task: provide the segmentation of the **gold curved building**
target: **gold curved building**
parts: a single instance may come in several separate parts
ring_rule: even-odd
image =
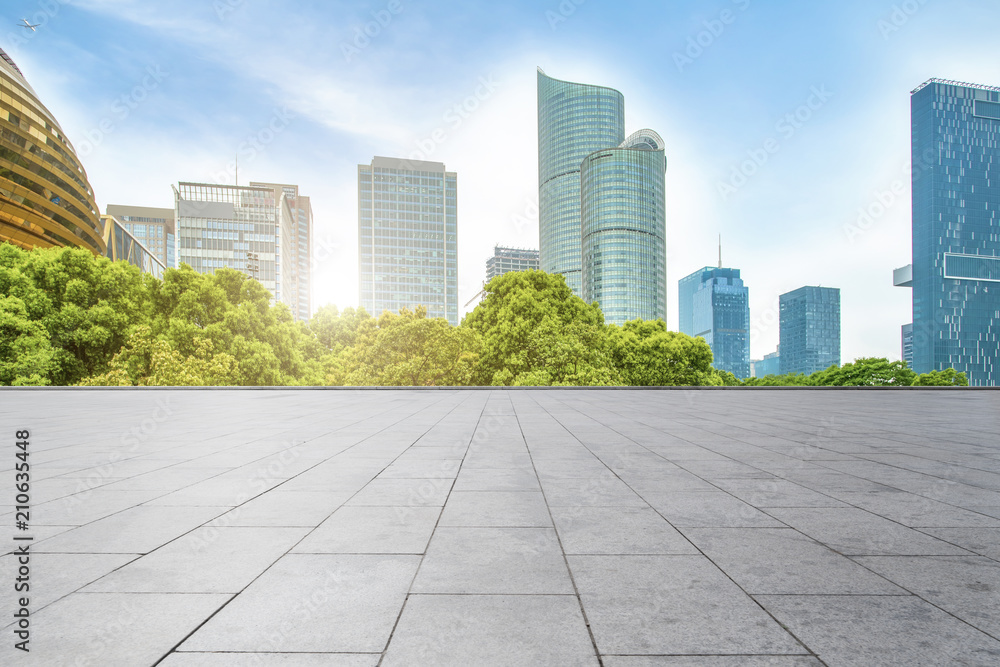
[[[83,247],[101,255],[106,254],[107,242],[91,186],[71,144],[65,137],[56,120],[40,101],[12,59],[0,48],[0,242],[7,241],[26,249],[38,247],[71,246]]]

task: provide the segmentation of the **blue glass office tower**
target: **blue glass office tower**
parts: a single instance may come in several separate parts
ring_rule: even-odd
[[[426,306],[429,318],[446,318],[453,326],[458,326],[457,249],[457,175],[446,170],[443,163],[375,157],[370,165],[359,165],[359,302],[371,315],[378,316],[385,310],[396,312],[402,308],[413,309],[420,305]]]
[[[704,267],[679,281],[679,328],[681,333],[704,338],[713,351],[713,368],[730,372],[742,379],[750,377],[750,329],[749,291],[741,279],[741,272],[737,269]]]
[[[780,328],[780,374],[797,373],[811,374],[841,363],[841,306],[839,289],[807,286],[779,296]]]
[[[911,99],[913,178],[912,256],[913,260],[913,369],[919,373],[950,368],[966,373],[971,386],[1000,386],[1000,178],[1000,88],[933,79],[913,91]]]
[[[539,195],[540,267],[543,271],[563,275],[575,295],[583,296],[581,269],[581,164],[587,156],[599,150],[620,146],[624,140],[624,99],[621,93],[610,88],[562,81],[548,77],[539,67],[537,76],[538,96]]]

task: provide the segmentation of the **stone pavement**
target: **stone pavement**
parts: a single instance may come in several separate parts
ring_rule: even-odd
[[[999,665],[1000,656],[1000,393],[981,391],[775,391],[259,390],[0,391],[0,549],[7,554],[17,536],[30,535],[30,655],[14,649],[16,556],[0,557],[0,664],[218,666],[601,665],[608,667],[878,665]],[[32,477],[30,529],[15,531],[15,432],[29,428]]]

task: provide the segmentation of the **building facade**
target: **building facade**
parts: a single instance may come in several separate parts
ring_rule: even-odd
[[[740,269],[704,267],[679,281],[679,328],[682,334],[704,338],[713,351],[713,367],[718,370],[731,372],[739,379],[751,377],[750,360],[750,324],[749,291],[741,278]]]
[[[597,300],[608,322],[620,325],[632,319],[665,320],[667,299],[666,269],[665,178],[666,164],[662,137],[650,130],[642,130],[632,135],[617,148],[598,151],[584,158],[581,168],[581,246],[583,298],[588,304]]]
[[[116,205],[107,205],[106,210],[107,215],[112,217],[134,238],[158,258],[160,263],[169,268],[176,268],[175,213],[174,209]]]
[[[167,268],[158,255],[148,248],[136,237],[129,230],[129,225],[121,222],[112,215],[103,215],[102,220],[105,236],[104,240],[106,245],[105,256],[114,261],[125,261],[152,275],[158,279],[162,279]]]
[[[767,355],[761,360],[752,362],[752,377],[761,378],[771,375],[778,375],[781,373],[780,362],[780,348],[775,352]]]
[[[0,242],[6,241],[25,249],[69,246],[86,248],[96,255],[105,255],[106,247],[104,229],[87,176],[74,148],[66,138],[57,121],[41,102],[13,60],[0,49]]]
[[[486,283],[496,277],[511,272],[533,270],[539,270],[539,250],[521,249],[496,246],[494,250],[494,255],[486,261]]]
[[[920,373],[951,368],[967,374],[971,386],[1000,386],[1000,88],[933,79],[914,90],[911,97],[913,180],[912,260],[913,370]]]
[[[358,165],[359,220],[359,298],[361,306],[376,316],[387,310],[395,313],[402,308],[426,307],[429,317],[444,318],[453,325],[458,326],[457,194],[457,174],[447,171],[442,163],[381,157],[375,157],[370,165]]]
[[[311,265],[313,241],[313,214],[310,198],[300,194],[298,185],[262,183],[251,182],[250,187],[270,188],[274,193],[276,203],[286,200],[279,206],[283,256],[282,263],[285,270],[287,302],[297,320],[306,321],[311,317]]]
[[[901,326],[901,358],[904,363],[912,369],[913,365],[913,324],[909,324]]]
[[[780,328],[780,374],[796,373],[811,374],[841,363],[841,309],[840,290],[836,288],[813,287],[807,286],[779,296]]]
[[[274,192],[271,188],[191,183],[182,182],[175,187],[176,255],[179,263],[186,263],[199,273],[213,273],[217,269],[227,267],[241,271],[259,281],[272,295],[272,303],[284,300],[282,277],[281,201],[276,201]]]
[[[548,77],[539,67],[537,77],[540,264],[541,270],[561,275],[576,295],[583,296],[581,256],[581,164],[587,156],[599,150],[617,147],[624,141],[624,97],[620,92],[606,87],[567,82]]]

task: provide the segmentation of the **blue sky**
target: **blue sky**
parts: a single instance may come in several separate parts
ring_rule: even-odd
[[[171,183],[182,181],[233,182],[233,156],[240,155],[239,181],[295,182],[313,199],[317,240],[314,306],[357,304],[356,166],[378,155],[427,157],[459,173],[460,304],[477,293],[494,243],[537,248],[537,140],[535,110],[535,66],[554,77],[615,87],[625,95],[627,133],[647,126],[661,133],[667,144],[669,322],[676,327],[676,280],[717,261],[717,237],[722,233],[725,265],[740,268],[751,292],[752,355],[758,359],[778,343],[777,295],[807,284],[842,288],[844,362],[860,356],[899,357],[899,325],[910,321],[908,292],[891,286],[892,269],[910,262],[909,91],[931,76],[1000,86],[999,6],[987,0],[846,0],[836,3],[747,0],[628,3],[587,0],[500,3],[388,1],[363,3],[248,0],[145,2],[129,0],[43,0],[5,3],[0,45],[14,58],[81,154],[102,211],[108,203],[172,207]],[[34,34],[15,27],[23,17],[41,25]]]

